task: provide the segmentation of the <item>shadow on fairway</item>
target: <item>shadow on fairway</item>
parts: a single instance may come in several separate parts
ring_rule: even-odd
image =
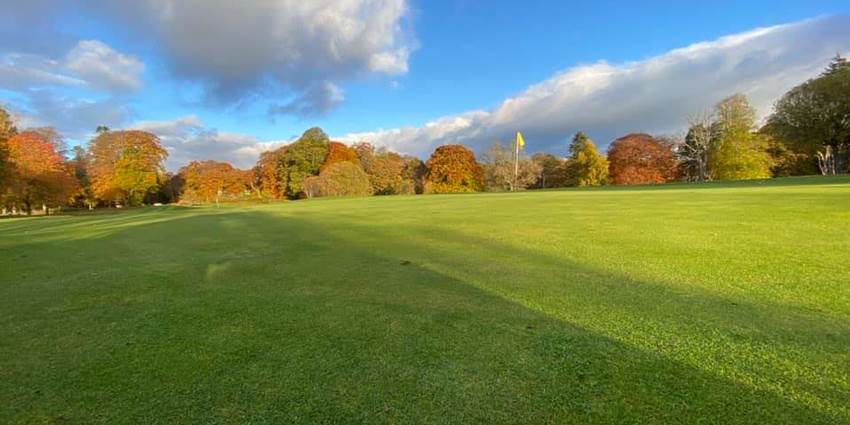
[[[729,300],[665,292],[665,302],[655,302],[664,285],[629,281],[575,264],[458,234],[450,247],[435,248],[412,236],[435,231],[426,227],[388,230],[328,216],[323,218],[256,211],[208,211],[104,218],[83,223],[71,220],[51,224],[51,232],[76,232],[80,226],[95,226],[95,236],[63,239],[51,234],[25,239],[27,228],[15,228],[15,237],[0,246],[8,255],[0,264],[0,399],[4,400],[0,422],[147,423],[830,423],[849,420],[748,384],[725,378],[661,354],[665,344],[690,344],[668,337],[682,334],[677,321],[692,322],[700,331],[716,325],[718,333],[699,336],[699,343],[725,343],[726,333],[752,319],[757,332],[732,337],[796,347],[798,334],[807,330],[790,319],[772,326],[761,322],[786,317],[771,306],[729,305],[728,315],[714,313]],[[606,314],[605,308],[646,320],[661,328],[657,338],[638,348],[574,324],[558,309],[582,304],[559,304],[558,298],[573,296]],[[441,272],[445,256],[464,256],[464,248],[524,259],[538,266],[541,279],[558,268],[566,271],[535,296],[511,287],[510,265],[488,272],[487,265],[453,274]],[[808,391],[818,403],[833,404],[842,393],[815,386]],[[790,379],[779,383],[795,388],[806,384]],[[707,363],[730,361],[706,358]]]

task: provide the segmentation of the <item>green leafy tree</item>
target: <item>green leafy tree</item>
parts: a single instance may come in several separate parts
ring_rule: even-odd
[[[850,63],[839,55],[834,58],[827,68],[819,77],[809,80],[786,93],[777,103],[763,130],[795,152],[809,156],[811,160],[806,173],[814,173],[817,165],[821,174],[832,174],[850,171]]]
[[[484,173],[482,167],[478,164],[472,151],[461,145],[442,145],[435,150],[427,162],[428,173],[426,179],[425,191],[429,193],[457,193],[482,191],[484,187]]]
[[[305,131],[297,141],[283,148],[280,156],[278,172],[278,176],[283,194],[291,199],[298,199],[306,196],[303,185],[304,180],[311,176],[318,175],[328,153],[329,138],[320,128],[315,127]]]
[[[574,186],[596,186],[606,184],[608,179],[608,162],[606,158],[600,154],[592,141],[582,132],[578,132],[574,137],[569,147],[569,157],[565,165],[568,184]]]
[[[715,120],[713,124],[714,141],[711,143],[708,154],[708,167],[711,178],[715,180],[734,180],[767,178],[771,176],[770,168],[771,160],[767,150],[769,146],[766,138],[753,132],[755,124],[755,111],[745,96],[741,94],[736,94],[725,99],[717,104],[715,108]]]

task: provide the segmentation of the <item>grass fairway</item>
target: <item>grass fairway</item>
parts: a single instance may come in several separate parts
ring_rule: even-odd
[[[850,178],[807,178],[744,183],[469,195],[320,200],[237,208],[155,208],[99,214],[0,221],[0,423],[202,424],[233,423],[747,423],[850,423]]]

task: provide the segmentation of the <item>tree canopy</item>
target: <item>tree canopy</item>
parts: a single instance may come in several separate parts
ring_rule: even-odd
[[[249,173],[238,169],[226,162],[208,161],[192,161],[178,172],[183,181],[183,192],[180,200],[195,202],[208,202],[215,201],[217,205],[222,199],[234,199],[244,194]]]
[[[638,184],[650,184],[663,183],[675,179],[677,164],[672,150],[672,146],[644,133],[634,133],[622,137],[616,140],[609,146],[607,158],[609,162],[609,172],[611,183],[627,185]]]
[[[11,183],[8,187],[5,203],[15,205],[20,203],[28,214],[32,212],[32,206],[36,204],[42,204],[46,206],[62,205],[75,195],[79,188],[72,171],[60,153],[56,151],[54,144],[39,133],[27,131],[13,135],[8,141],[9,159],[15,165],[11,173]]]
[[[165,173],[163,163],[168,154],[161,144],[158,137],[150,133],[137,130],[126,130],[124,131],[105,131],[97,135],[90,145],[89,152],[89,173],[95,195],[100,199],[109,200],[119,199],[130,205],[137,205],[142,201],[147,193],[156,189],[162,181]]]
[[[325,168],[318,176],[312,176],[306,179],[304,185],[307,197],[352,196],[368,196],[372,194],[372,186],[370,182],[369,177],[358,164],[350,161],[338,161]]]
[[[291,199],[298,199],[306,196],[303,185],[304,180],[310,176],[317,175],[328,154],[329,137],[319,128],[315,127],[306,130],[297,141],[283,148],[279,156],[279,162],[278,175],[280,188],[284,195]]]
[[[767,152],[768,144],[765,138],[753,132],[755,125],[755,111],[745,96],[740,94],[736,94],[721,101],[715,107],[715,120],[713,124],[713,139],[708,154],[708,167],[711,178],[715,180],[729,180],[767,178],[771,176],[770,170],[771,162],[770,157]]]
[[[435,150],[427,162],[428,174],[426,180],[426,191],[430,193],[456,193],[481,191],[484,187],[484,175],[482,167],[478,164],[472,151],[462,145],[442,145]]]
[[[764,131],[787,145],[791,150],[808,155],[812,158],[810,171],[814,171],[815,157],[827,148],[837,156],[837,163],[833,166],[841,172],[850,171],[850,64],[844,57],[836,56],[822,74],[795,87],[788,92],[776,103],[773,114],[769,117]]]
[[[605,157],[599,154],[595,145],[583,132],[577,132],[568,148],[570,155],[566,164],[566,171],[568,184],[576,186],[596,186],[606,184],[608,180],[608,162]]]

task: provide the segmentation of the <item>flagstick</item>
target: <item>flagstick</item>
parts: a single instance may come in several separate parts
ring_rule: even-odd
[[[518,162],[519,146],[519,142],[518,138],[515,142],[515,170],[514,183],[511,189],[512,190],[514,190],[517,183],[518,177]]]

